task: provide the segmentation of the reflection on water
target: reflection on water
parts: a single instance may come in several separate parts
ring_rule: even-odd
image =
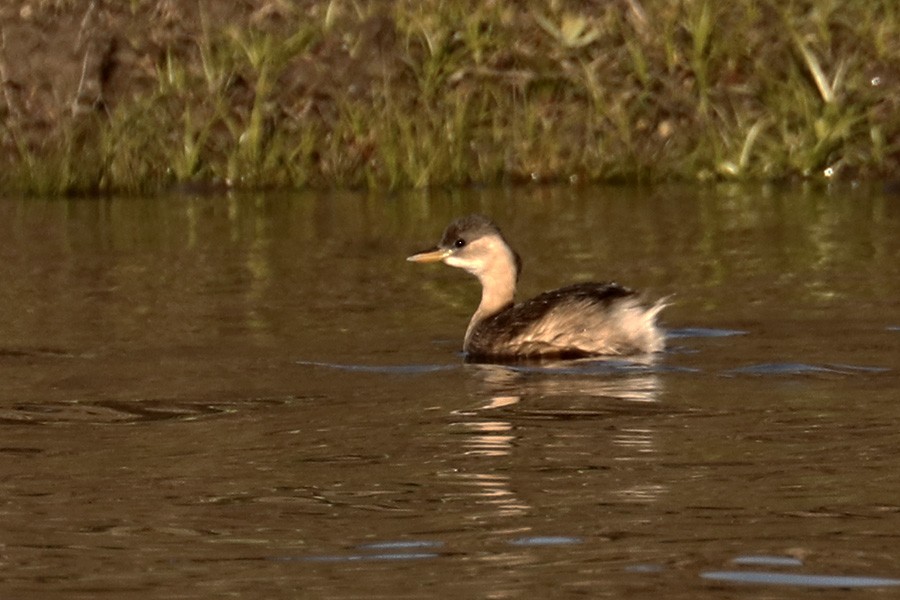
[[[506,517],[519,516],[528,512],[531,507],[521,499],[517,497],[511,488],[511,482],[508,476],[485,473],[475,473],[461,472],[454,470],[443,475],[452,480],[453,484],[460,487],[460,492],[448,494],[443,501],[452,501],[456,499],[462,499],[472,512],[469,519],[476,520],[492,520],[498,517]]]
[[[464,419],[448,424],[453,432],[464,431],[461,443],[463,457],[480,457],[483,462],[471,463],[466,470],[453,463],[444,476],[456,479],[464,486],[474,486],[481,499],[475,504],[495,506],[495,517],[520,515],[533,508],[514,492],[515,482],[510,476],[490,474],[500,464],[516,461],[515,452],[525,452],[532,443],[522,431],[524,422],[551,419],[562,421],[593,421],[648,414],[647,407],[656,403],[661,389],[660,378],[651,370],[654,359],[645,358],[638,362],[598,359],[517,366],[485,364],[472,365],[470,369],[481,383],[478,390],[479,406],[454,411],[454,415]],[[643,460],[656,451],[653,429],[643,427],[617,427],[606,432],[604,444],[619,449],[612,455],[616,461]],[[561,437],[543,443],[540,450],[543,462],[564,464],[580,454],[590,455],[597,451],[596,438],[562,431]],[[666,485],[645,482],[638,485],[606,490],[606,494],[625,502],[653,502],[666,492]],[[486,472],[472,472],[480,467]]]
[[[467,435],[464,445],[466,449],[465,453],[469,455],[490,456],[507,456],[510,452],[515,436],[510,435],[513,429],[509,422],[501,421],[479,421],[477,422],[459,423]]]
[[[658,399],[661,383],[652,366],[659,357],[647,356],[636,362],[620,360],[592,359],[554,363],[541,363],[531,367],[483,364],[473,366],[474,371],[483,383],[483,391],[492,398],[489,404],[476,410],[502,407],[512,403],[503,399],[513,395],[519,402],[525,397],[550,398],[554,397],[617,400],[629,402],[654,402]]]
[[[0,597],[421,597],[630,596],[694,597],[750,584],[791,586],[791,595],[811,597],[818,587],[894,586],[900,577],[895,531],[900,530],[897,329],[900,318],[900,206],[891,198],[859,192],[799,190],[526,188],[514,190],[431,191],[387,198],[349,194],[0,201],[0,400],[3,561]],[[460,351],[464,328],[478,299],[477,282],[451,269],[413,270],[402,260],[454,217],[476,210],[495,216],[525,260],[522,296],[582,280],[616,280],[674,302],[663,314],[670,349],[650,360],[594,360],[496,365],[466,363]]]

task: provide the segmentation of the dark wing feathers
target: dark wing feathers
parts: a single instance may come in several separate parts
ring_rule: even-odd
[[[475,353],[484,352],[489,354],[493,336],[506,340],[513,339],[524,331],[529,326],[542,319],[560,305],[581,302],[586,302],[607,307],[615,301],[622,298],[637,295],[634,291],[613,282],[604,283],[579,283],[543,293],[523,303],[511,306],[484,320],[473,334],[472,345]]]
[[[530,300],[514,306],[509,310],[496,315],[507,327],[519,329],[540,320],[548,313],[561,304],[582,301],[586,301],[596,304],[607,306],[617,299],[634,295],[634,291],[612,282],[604,283],[579,283],[543,293]]]

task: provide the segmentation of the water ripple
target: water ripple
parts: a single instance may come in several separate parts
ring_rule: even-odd
[[[741,330],[720,329],[714,328],[704,328],[686,328],[670,329],[666,330],[666,338],[715,338],[745,335],[749,332]]]
[[[803,363],[778,362],[774,363],[762,363],[740,367],[723,372],[727,375],[738,375],[742,374],[759,375],[797,375],[826,374],[847,375],[881,373],[890,371],[889,368],[842,364],[832,364],[816,365]]]
[[[367,550],[379,550],[390,549],[395,550],[399,549],[422,548],[434,548],[443,546],[443,542],[426,540],[418,541],[395,541],[377,542],[359,545],[357,548]]]
[[[344,555],[333,555],[311,556],[298,558],[288,557],[281,557],[275,559],[284,561],[293,560],[300,560],[308,562],[341,562],[399,560],[419,560],[439,557],[440,555],[436,553],[407,553],[400,552],[396,553],[381,553],[364,555],[360,554]]]
[[[459,369],[461,365],[378,365],[346,364],[299,360],[296,364],[308,366],[322,367],[332,369],[355,372],[396,374],[418,374]]]
[[[730,571],[713,571],[701,573],[701,577],[705,579],[742,583],[795,586],[800,587],[851,588],[900,586],[900,579],[848,576],[838,576],[811,574],[796,574],[777,572]]]
[[[176,420],[192,420],[235,412],[250,406],[269,404],[281,404],[297,400],[296,396],[227,399],[223,398],[205,399],[157,398],[152,399],[142,398],[122,400],[101,400],[91,401],[81,400],[34,402],[22,402],[0,408],[0,425],[59,425],[77,423],[96,423],[114,424]]]
[[[744,565],[756,565],[779,566],[802,566],[802,561],[796,558],[783,556],[750,555],[746,556],[741,556],[734,558],[731,562],[735,564]]]
[[[517,546],[545,546],[558,545],[577,544],[582,542],[580,538],[564,536],[530,536],[528,537],[518,538],[510,541],[509,544]]]

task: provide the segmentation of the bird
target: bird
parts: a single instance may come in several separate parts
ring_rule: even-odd
[[[407,261],[419,263],[441,262],[464,270],[478,278],[482,287],[481,300],[467,327],[462,348],[467,358],[475,360],[509,360],[535,358],[569,359],[605,355],[621,356],[659,352],[664,349],[665,335],[656,322],[658,314],[668,305],[665,297],[649,304],[635,291],[614,282],[578,283],[543,293],[529,300],[516,304],[514,299],[522,264],[521,258],[511,247],[497,225],[487,216],[473,214],[453,220],[446,228],[437,247],[408,256]]]

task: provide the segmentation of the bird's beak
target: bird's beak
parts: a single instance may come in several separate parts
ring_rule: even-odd
[[[408,257],[406,261],[425,263],[442,261],[452,253],[451,249],[434,248],[420,252]]]

